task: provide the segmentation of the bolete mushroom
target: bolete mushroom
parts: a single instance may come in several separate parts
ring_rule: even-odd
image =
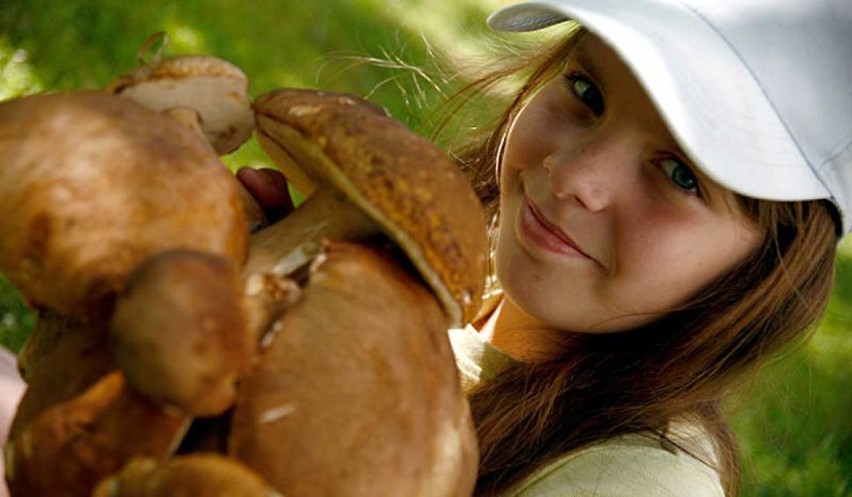
[[[250,256],[245,272],[248,287],[259,274],[290,274],[309,263],[313,269],[299,299],[265,334],[257,367],[241,382],[233,415],[230,451],[288,496],[328,495],[343,496],[378,495],[463,496],[473,491],[477,454],[475,436],[445,331],[473,318],[484,286],[487,243],[483,211],[467,180],[444,153],[375,106],[353,96],[306,90],[276,90],[256,100],[259,142],[289,178],[301,171],[311,195],[291,215],[252,236]],[[386,238],[396,246],[397,258],[382,254],[365,244]]]
[[[305,453],[306,467],[338,466],[341,481],[380,480],[403,453],[415,454],[400,474],[412,476],[406,495],[461,495],[471,490],[477,460],[473,432],[444,331],[470,319],[476,310],[483,283],[486,244],[483,213],[465,179],[444,154],[368,104],[353,97],[306,91],[281,91],[257,100],[267,147],[306,170],[318,188],[294,214],[253,236],[250,261],[244,271],[248,321],[272,362],[288,347],[281,336],[305,337],[319,325],[354,325],[353,334],[377,333],[351,349],[365,354],[361,360],[333,365],[312,396],[310,375],[299,374],[299,413],[316,412],[335,392],[333,383],[359,388],[346,377],[362,378],[365,395],[348,398],[381,406],[380,410],[359,409],[352,415],[360,429],[377,428],[377,444],[366,444],[362,466],[338,459],[364,431],[354,431],[345,423],[336,423],[338,444],[326,453]],[[0,152],[22,160],[14,164],[36,164],[35,173],[12,168],[26,195],[16,191],[0,199],[0,235],[10,234],[10,243],[0,237],[0,267],[32,303],[89,322],[102,322],[118,292],[137,288],[126,284],[129,272],[153,254],[178,247],[219,255],[237,263],[244,260],[246,231],[232,175],[210,154],[212,150],[178,122],[115,96],[88,92],[72,95],[46,96],[0,108]],[[80,396],[42,411],[10,444],[11,473],[18,482],[29,482],[44,466],[30,445],[36,438],[50,441],[45,457],[74,460],[68,471],[105,476],[87,466],[88,449],[107,439],[113,444],[141,425],[140,435],[167,434],[170,445],[188,417],[174,412],[182,424],[169,428],[123,412],[133,412],[136,404],[120,401],[130,389],[122,377],[120,387],[97,384]],[[289,418],[291,405],[280,403],[279,371],[269,364],[248,374],[234,414],[232,451],[276,485],[279,471],[265,472],[254,456],[268,451],[271,439],[259,441],[256,433],[276,434],[278,422]],[[379,235],[394,241],[417,270],[416,277],[393,261],[361,246],[331,244],[325,264],[316,262],[325,240],[369,240]],[[316,268],[306,288],[316,295],[293,302],[267,291],[286,289],[286,278],[313,261]],[[302,458],[300,450],[326,428],[313,425],[300,434],[302,442],[274,452],[277,461]],[[139,452],[135,439],[127,442],[118,457],[108,456],[112,470]],[[62,427],[75,420],[92,429],[93,439]],[[313,345],[294,357],[323,365]],[[384,324],[367,326],[392,307],[401,308]],[[339,304],[341,319],[324,323],[322,316]],[[346,343],[340,327],[326,334],[329,340]],[[293,307],[271,328],[267,325],[279,317],[282,300]],[[25,204],[15,222],[6,222],[15,204]],[[54,141],[51,152],[39,147],[44,136]],[[121,342],[123,325],[115,325],[114,334]],[[68,201],[64,210],[51,207]]]
[[[156,421],[166,415],[159,406],[134,419],[134,401],[109,401],[126,397],[112,388],[93,386],[81,396],[60,402],[87,387],[96,375],[111,366],[111,358],[99,357],[94,366],[75,369],[72,364],[50,364],[50,360],[73,360],[93,347],[104,352],[104,336],[117,294],[123,290],[130,273],[152,254],[177,247],[204,252],[241,264],[246,258],[248,235],[236,182],[207,143],[180,123],[124,98],[101,92],[86,91],[31,96],[0,103],[0,154],[9,159],[0,170],[0,269],[23,294],[26,301],[45,316],[56,315],[56,320],[40,328],[27,355],[26,376],[34,382],[32,391],[28,391],[13,430],[11,463],[18,481],[33,482],[58,464],[103,477],[106,473],[93,469],[92,457],[78,432],[106,423],[97,437],[113,437],[110,443],[119,444],[122,458],[144,450],[148,439],[157,440],[161,429],[173,430],[168,443],[175,444],[190,418],[184,414],[169,415],[166,429]],[[52,440],[56,450],[42,452],[43,446],[33,444],[33,440]],[[47,495],[51,492],[16,491],[16,495]],[[97,400],[108,391],[106,404]],[[178,333],[182,330],[162,330],[166,333]],[[179,427],[171,418],[180,418]]]
[[[78,396],[43,410],[19,433],[8,442],[5,449],[6,477],[13,496],[88,496],[96,483],[116,472],[133,456],[164,457],[173,452],[187,428],[190,418],[178,413],[168,413],[128,386],[122,374],[116,370],[101,379]]]
[[[130,99],[142,105],[175,119],[201,135],[219,155],[225,155],[235,150],[251,137],[254,126],[254,113],[248,92],[249,80],[238,67],[226,61],[213,56],[192,54],[163,59],[158,57],[153,61],[119,77],[107,87],[107,91]],[[240,186],[240,193],[247,222],[253,231],[267,224],[265,214],[249,193]]]
[[[266,273],[287,274],[315,258],[324,240],[365,240],[380,234],[386,236],[401,248],[436,295],[449,317],[451,326],[457,326],[472,319],[478,308],[485,277],[487,241],[483,211],[467,180],[445,153],[389,116],[380,108],[358,97],[310,90],[280,89],[261,96],[255,101],[258,141],[289,178],[302,174],[304,184],[298,186],[311,195],[289,216],[252,236],[251,255],[245,270],[247,276]]]
[[[448,319],[437,299],[415,274],[395,256],[366,244],[330,243],[315,263],[300,300],[275,323],[274,338],[260,356],[258,366],[241,382],[230,435],[230,454],[258,472],[287,497],[328,496],[345,497],[366,496],[468,497],[473,489],[477,465],[476,440],[465,397],[462,393],[447,335]]]
[[[217,254],[236,261],[245,260],[248,237],[236,181],[205,142],[185,127],[130,100],[100,92],[86,91],[29,96],[0,103],[0,156],[6,158],[0,173],[0,268],[34,308],[46,307],[65,315],[89,319],[110,314],[111,302],[132,269],[151,254],[170,248],[181,247]]]

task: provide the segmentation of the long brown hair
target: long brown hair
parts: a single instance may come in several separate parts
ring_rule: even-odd
[[[507,490],[555,458],[594,443],[627,433],[643,433],[677,445],[677,441],[666,439],[666,428],[673,419],[689,420],[703,427],[715,442],[715,460],[703,460],[718,470],[729,496],[736,495],[739,480],[736,442],[724,419],[720,403],[723,394],[772,353],[807,336],[824,309],[832,283],[836,240],[833,208],[826,201],[770,202],[738,197],[741,209],[763,232],[763,244],[743,262],[713,282],[684,305],[641,329],[612,334],[577,334],[568,354],[559,360],[543,364],[516,363],[493,380],[477,389],[469,399],[478,431],[481,460],[476,496],[495,496]],[[486,208],[495,219],[499,197],[494,171],[503,137],[522,103],[556,74],[584,31],[577,29],[562,42],[476,80],[456,97],[454,112],[496,84],[525,70],[528,76],[497,121],[456,154],[461,167],[468,172]]]

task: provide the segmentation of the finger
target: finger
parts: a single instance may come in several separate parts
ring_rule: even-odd
[[[281,218],[292,212],[294,206],[288,190],[286,178],[277,170],[268,168],[256,169],[245,167],[238,170],[237,177],[246,189],[255,199],[271,222]]]

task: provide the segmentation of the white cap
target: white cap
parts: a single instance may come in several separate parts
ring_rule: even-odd
[[[662,115],[679,144],[703,172],[721,184],[745,196],[771,200],[831,199],[841,215],[840,235],[852,232],[852,0],[547,0],[513,5],[493,13],[487,21],[493,29],[505,31],[533,31],[573,19],[606,41],[633,70]]]

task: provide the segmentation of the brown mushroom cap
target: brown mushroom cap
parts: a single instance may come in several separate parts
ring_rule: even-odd
[[[391,257],[369,246],[347,243],[332,243],[316,265],[299,301],[290,308],[273,328],[274,335],[253,373],[241,381],[232,424],[230,454],[256,470],[287,497],[330,495],[338,497],[391,495],[433,497],[468,497],[472,491],[478,465],[475,434],[446,333],[448,318],[435,297],[420,280]]]
[[[186,247],[242,261],[246,258],[248,236],[237,185],[232,175],[202,139],[179,123],[127,99],[100,92],[76,92],[32,96],[0,103],[0,154],[5,162],[0,170],[0,268],[32,305],[49,307],[68,315],[86,315],[102,311],[103,303],[121,289],[131,269],[151,254],[171,247]]]
[[[159,111],[175,108],[188,108],[198,113],[200,127],[209,142],[221,156],[236,149],[250,137],[254,126],[254,116],[248,93],[248,79],[238,67],[224,60],[208,55],[184,55],[165,59],[141,67],[122,76],[108,86],[108,91],[134,100],[154,110]]]
[[[116,475],[99,483],[91,497],[163,497],[186,496],[211,497],[284,497],[263,481],[261,477],[237,461],[213,454],[194,454],[166,460],[159,460],[152,458],[134,458]]]
[[[210,254],[182,249],[175,249],[156,254],[139,265],[130,276],[123,292],[119,295],[111,323],[116,361],[132,385],[160,404],[177,407],[192,415],[207,416],[220,414],[233,404],[236,380],[249,369],[254,349],[246,330],[246,318],[241,307],[241,280],[236,266],[228,259]]]
[[[260,96],[255,103],[259,141],[264,148],[290,175],[295,165],[315,187],[330,189],[367,214],[393,240],[401,247],[436,294],[455,325],[470,321],[478,308],[485,279],[487,240],[483,210],[468,181],[444,152],[387,115],[373,104],[353,96],[306,90],[282,89]]]
[[[189,418],[167,413],[133,390],[129,389],[121,373],[115,371],[105,376],[79,396],[44,410],[6,444],[5,450],[6,476],[13,496],[88,496],[96,483],[117,471],[134,456],[165,457],[173,451],[186,430]]]

